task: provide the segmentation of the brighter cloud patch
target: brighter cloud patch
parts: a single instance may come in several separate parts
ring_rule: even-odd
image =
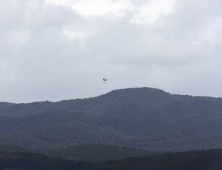
[[[48,3],[53,3],[57,5],[61,5],[66,6],[71,8],[79,14],[84,16],[93,17],[110,16],[112,19],[113,17],[117,18],[126,16],[129,12],[131,15],[130,23],[135,23],[139,24],[146,23],[152,24],[162,15],[167,15],[171,13],[172,13],[175,2],[175,0],[152,0],[139,6],[138,6],[134,4],[129,0],[118,0],[114,1],[110,0],[77,0],[73,1],[63,0],[48,0]]]

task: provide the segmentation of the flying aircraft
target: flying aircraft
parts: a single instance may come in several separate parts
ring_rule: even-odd
[[[108,79],[103,78],[104,84],[107,80]]]

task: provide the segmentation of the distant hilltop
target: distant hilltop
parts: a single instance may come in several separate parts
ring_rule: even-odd
[[[88,144],[111,145],[151,150],[156,151],[171,151],[201,149],[222,148],[222,98],[204,97],[195,97],[187,95],[173,95],[158,89],[145,87],[143,88],[132,88],[115,90],[103,95],[86,99],[65,100],[57,102],[37,102],[22,104],[7,104],[0,108],[0,143],[4,144],[41,149],[54,148],[63,146],[82,145]]]

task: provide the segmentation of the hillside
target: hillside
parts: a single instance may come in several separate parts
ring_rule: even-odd
[[[132,157],[139,157],[144,156],[161,154],[163,152],[157,152],[145,150],[133,149],[125,147],[112,146],[106,145],[80,145],[76,146],[73,146],[57,148],[57,149],[34,151],[40,153],[47,155],[51,156],[49,157],[59,158],[72,160],[85,161],[101,162],[111,160],[117,160]]]
[[[173,95],[158,89],[148,88],[133,88],[129,89],[122,89],[113,91],[97,97],[86,99],[67,100],[58,102],[38,102],[22,104],[15,104],[0,108],[0,143],[20,146],[24,147],[42,149],[57,148],[62,146],[83,145],[88,144],[111,145],[152,150],[155,151],[165,151],[186,150],[201,149],[222,148],[222,98],[204,97],[196,97],[185,95]]]
[[[59,110],[68,111],[72,111],[92,113],[103,113],[109,107],[121,105],[127,105],[132,104],[140,106],[155,107],[155,106],[159,107],[171,102],[177,99],[177,97],[165,92],[161,90],[149,88],[133,88],[131,89],[127,89],[115,90],[108,93],[107,94],[92,98],[84,99],[67,100],[56,102],[50,102],[48,101],[42,102],[24,103],[12,105],[11,107],[5,107],[0,109],[0,116],[17,117],[21,117],[38,114],[48,112]]]
[[[0,152],[0,169],[9,170],[15,169],[32,170],[49,170],[47,169],[59,170],[63,169],[70,170],[123,170],[143,170],[147,169],[152,170],[210,170],[222,170],[222,150],[218,150],[199,151],[195,151],[176,153],[171,153],[159,155],[146,156],[144,157],[129,158],[121,160],[116,160],[105,162],[100,163],[92,162],[87,162],[71,160],[67,160],[51,158],[47,156],[41,154],[25,153],[14,153]]]
[[[11,106],[15,103],[4,102],[0,102],[0,108],[2,108],[7,106]]]
[[[98,162],[102,162],[110,160],[117,160],[132,157],[138,157],[152,155],[162,154],[164,152],[159,152],[144,150],[135,149],[124,147],[113,146],[103,145],[81,145],[65,147],[56,148],[56,149],[41,150],[29,149],[16,146],[0,144],[0,152],[7,152],[12,153],[16,152],[27,153],[38,153],[46,155],[50,157],[55,158],[65,159],[72,160],[84,161],[91,162],[89,161]]]

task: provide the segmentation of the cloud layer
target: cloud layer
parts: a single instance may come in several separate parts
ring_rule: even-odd
[[[222,97],[221,81],[222,72],[221,68],[222,58],[222,2],[218,0],[213,1],[207,0],[186,1],[182,0],[152,0],[148,1],[138,0],[75,0],[71,1],[65,0],[26,0],[22,1],[14,0],[2,1],[0,3],[0,61],[1,95],[0,100],[14,102],[29,102],[47,100],[54,101],[79,98],[91,97],[103,94],[115,89],[135,87],[150,87],[159,88],[171,93],[208,96]],[[104,77],[108,79],[107,83],[101,82]]]

